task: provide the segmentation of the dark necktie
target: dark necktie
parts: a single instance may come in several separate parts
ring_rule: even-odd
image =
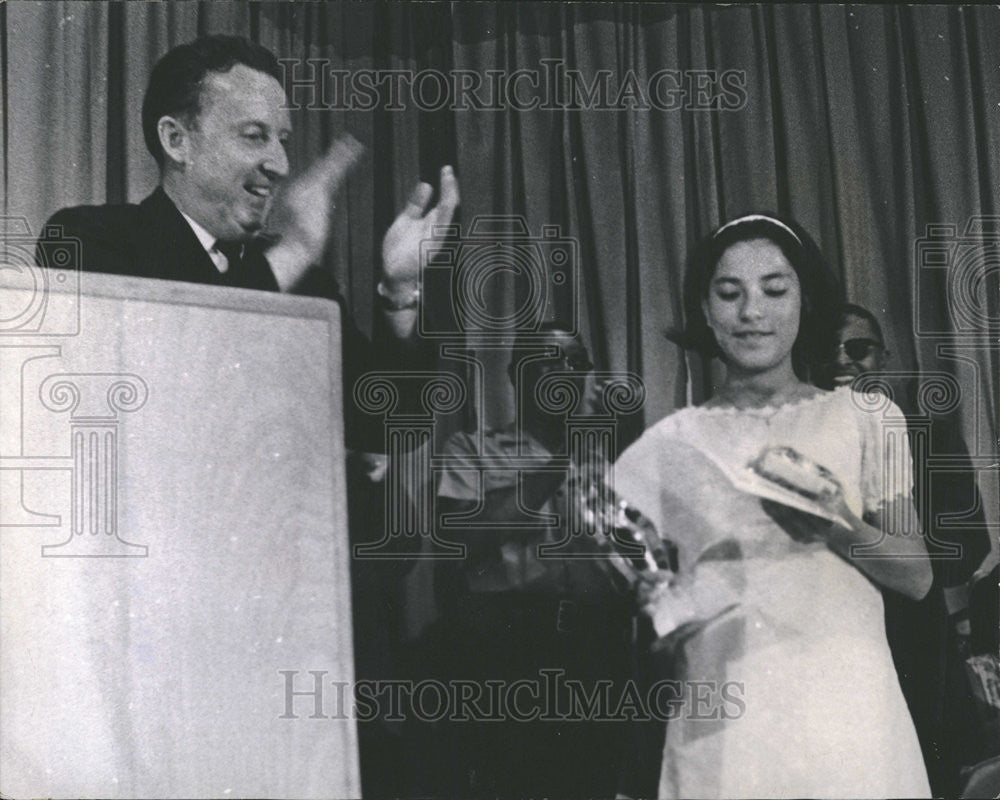
[[[216,249],[226,257],[228,264],[226,273],[231,279],[240,275],[241,271],[244,246],[242,242],[227,241],[218,240],[215,245]]]
[[[226,272],[218,274],[216,279],[218,284],[231,287],[270,291],[278,291],[279,287],[261,250],[258,242],[252,240],[247,242],[218,241],[214,247],[227,258],[228,266]]]

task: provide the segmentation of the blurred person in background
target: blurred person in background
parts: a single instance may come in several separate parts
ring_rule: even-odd
[[[466,545],[462,559],[438,561],[435,566],[435,591],[442,614],[440,675],[485,686],[488,680],[500,681],[506,690],[521,681],[546,687],[543,670],[560,671],[561,680],[579,680],[586,694],[605,692],[607,698],[586,714],[561,720],[515,718],[516,709],[501,709],[503,719],[448,722],[441,751],[449,777],[445,792],[459,796],[521,797],[546,796],[574,798],[614,796],[623,762],[628,723],[595,716],[613,714],[631,670],[634,600],[616,585],[590,537],[570,531],[571,507],[585,487],[573,479],[578,465],[570,463],[567,417],[577,408],[556,412],[542,400],[546,378],[559,378],[584,406],[598,403],[589,353],[579,337],[557,322],[542,324],[543,339],[515,340],[507,373],[517,395],[518,418],[499,428],[452,434],[441,451],[448,460],[437,487],[439,539]],[[544,689],[539,711],[556,702],[564,713],[568,707],[564,690],[551,697]],[[560,545],[548,554],[541,548]]]
[[[948,796],[958,793],[960,769],[1000,752],[994,733],[992,746],[977,709],[965,659],[975,653],[997,653],[998,610],[996,566],[989,578],[990,543],[976,478],[957,419],[927,412],[918,405],[920,379],[900,381],[885,369],[889,355],[881,325],[873,312],[859,305],[847,303],[840,309],[836,347],[829,361],[828,385],[848,386],[864,376],[881,379],[871,385],[890,389],[907,420],[913,458],[915,505],[923,515],[922,523],[935,582],[925,599],[917,602],[893,591],[884,592],[886,629],[900,681],[916,726],[934,794]],[[948,470],[932,470],[923,460],[943,456],[949,459]],[[920,447],[913,439],[926,430],[926,443]],[[961,517],[961,528],[948,522]],[[969,606],[972,596],[976,598],[974,610]]]

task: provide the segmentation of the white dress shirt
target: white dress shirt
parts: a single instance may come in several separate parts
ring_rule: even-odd
[[[218,249],[217,245],[218,239],[211,234],[202,226],[181,210],[181,214],[188,223],[216,267],[220,273],[226,273],[229,267],[228,258]]]

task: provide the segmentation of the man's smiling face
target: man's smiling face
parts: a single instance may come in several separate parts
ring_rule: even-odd
[[[288,174],[289,164],[285,149],[291,132],[290,114],[284,109],[285,95],[280,83],[271,76],[242,64],[237,64],[226,73],[208,72],[202,84],[199,114],[190,126],[185,126],[188,137],[187,155],[181,176],[187,205],[183,210],[219,239],[234,241],[250,239],[264,226],[278,184]]]
[[[849,313],[845,318],[838,332],[838,346],[832,361],[834,383],[839,386],[849,384],[857,377],[868,372],[881,370],[884,365],[884,345],[880,335],[868,320]]]

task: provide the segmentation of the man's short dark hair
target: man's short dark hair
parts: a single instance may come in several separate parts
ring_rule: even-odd
[[[157,129],[159,120],[165,115],[179,117],[187,126],[193,124],[201,110],[201,95],[203,82],[207,73],[226,73],[238,63],[269,75],[281,82],[283,78],[277,59],[268,49],[245,38],[212,34],[172,49],[158,61],[154,68],[145,94],[142,111],[143,133],[147,147],[161,169],[165,160]]]
[[[881,326],[875,315],[867,309],[859,305],[852,303],[845,303],[840,307],[839,318],[839,322],[842,327],[848,318],[853,317],[867,321],[871,326],[880,344],[884,346],[885,342]]]

